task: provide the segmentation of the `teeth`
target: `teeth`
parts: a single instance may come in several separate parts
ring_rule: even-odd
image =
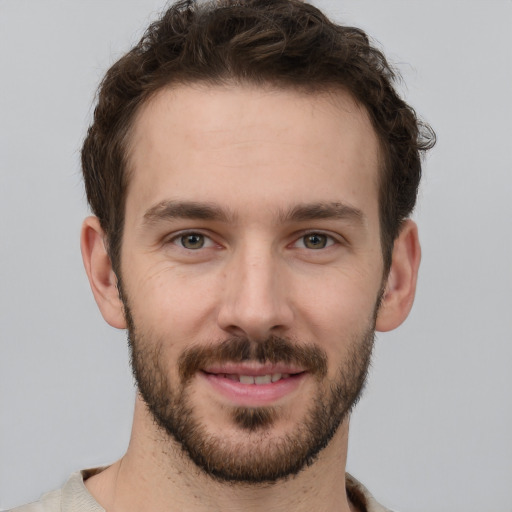
[[[255,376],[239,375],[230,375],[226,374],[226,377],[232,380],[239,380],[240,383],[245,384],[254,384],[259,385],[264,384],[268,384],[272,382],[276,382],[281,379],[289,377],[289,374],[275,373],[277,374],[269,374],[253,377]]]
[[[265,375],[261,376],[258,376],[254,378],[255,385],[256,384],[267,384],[271,383],[271,375]]]

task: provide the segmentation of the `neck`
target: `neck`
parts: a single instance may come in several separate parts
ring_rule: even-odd
[[[229,483],[216,480],[207,475],[193,463],[177,444],[157,427],[141,400],[137,399],[132,434],[128,450],[124,457],[110,467],[86,481],[86,487],[102,507],[111,512],[134,512],[138,510],[196,512],[213,512],[227,510],[243,510],[248,512],[293,510],[299,512],[314,510],[320,512],[348,512],[352,510],[345,491],[345,469],[348,440],[348,419],[342,424],[329,444],[319,455],[315,462],[301,471],[298,475],[272,483],[258,484]]]

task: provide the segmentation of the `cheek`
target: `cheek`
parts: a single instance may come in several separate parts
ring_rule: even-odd
[[[373,276],[364,278],[353,273],[349,275],[334,275],[329,279],[324,280],[321,286],[303,286],[301,315],[312,339],[326,350],[329,355],[339,352],[341,343],[343,347],[353,339],[363,335],[368,329],[372,325],[379,289]]]
[[[208,325],[207,319],[215,309],[215,290],[219,288],[216,284],[217,280],[214,275],[205,274],[199,275],[181,272],[165,263],[162,263],[140,273],[143,277],[138,279],[132,279],[127,290],[135,322],[146,330],[150,330],[160,336],[164,335],[170,337],[175,342],[182,341],[187,344],[197,340],[198,333]]]

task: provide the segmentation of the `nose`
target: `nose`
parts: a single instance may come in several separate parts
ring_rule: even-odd
[[[290,300],[290,288],[287,284],[287,272],[277,255],[272,254],[272,250],[251,250],[247,248],[233,255],[224,275],[224,289],[222,295],[222,299],[218,312],[218,323],[220,328],[232,335],[244,336],[255,341],[266,339],[269,335],[283,334],[292,326],[293,316],[293,311]]]

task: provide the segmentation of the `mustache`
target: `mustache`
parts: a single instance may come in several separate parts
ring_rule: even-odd
[[[306,371],[320,377],[324,377],[327,373],[327,355],[325,351],[316,345],[310,345],[294,342],[286,338],[277,336],[271,336],[261,341],[256,341],[243,337],[232,337],[218,344],[188,347],[181,355],[178,361],[178,370],[182,382],[187,382],[199,371],[211,364],[254,361],[262,364],[267,363],[275,364],[284,363],[298,365]]]

